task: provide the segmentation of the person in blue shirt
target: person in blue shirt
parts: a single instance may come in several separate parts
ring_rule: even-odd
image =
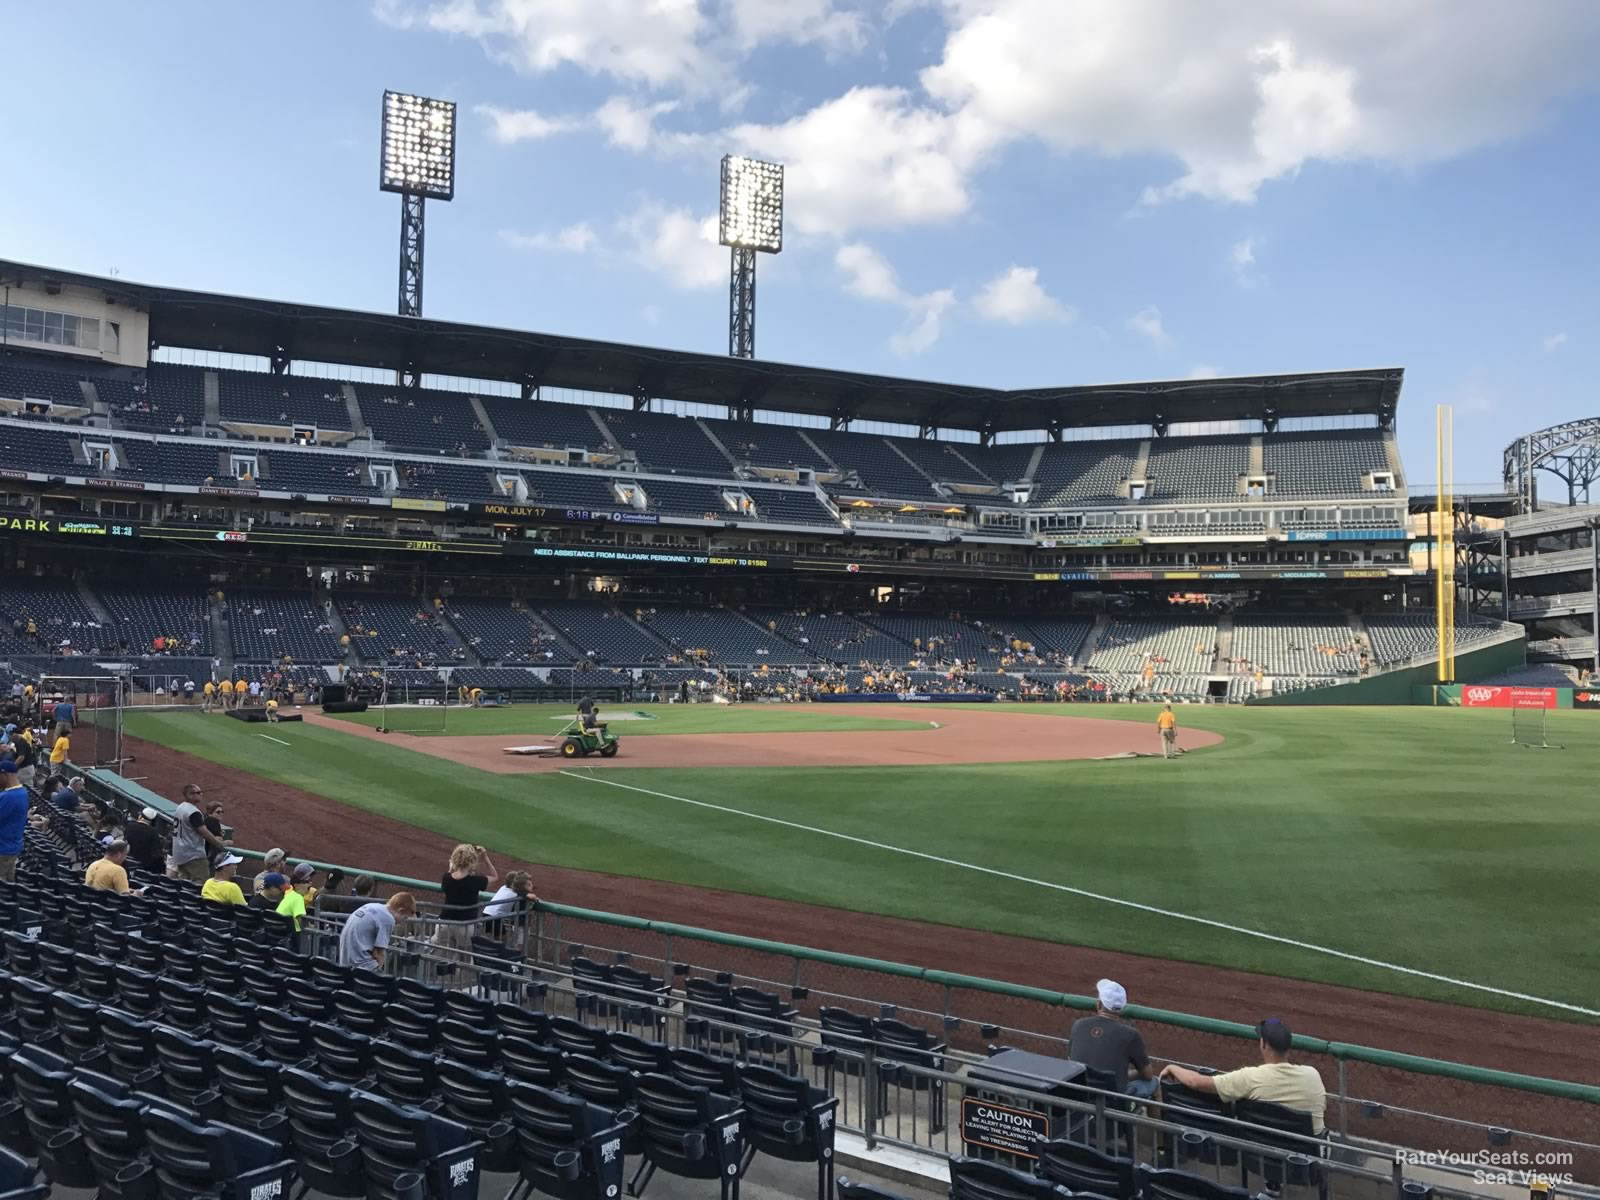
[[[17,860],[21,852],[29,805],[29,793],[18,781],[16,764],[10,757],[0,759],[0,880],[14,883]]]
[[[75,721],[75,705],[69,699],[56,702],[53,712],[53,718],[55,722],[53,737],[70,737]]]

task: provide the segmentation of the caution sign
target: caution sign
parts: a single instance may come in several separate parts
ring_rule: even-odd
[[[1037,1158],[1036,1145],[1050,1139],[1050,1122],[1047,1114],[998,1104],[985,1099],[964,1097],[962,1109],[962,1138],[967,1147],[976,1146],[1033,1159]]]

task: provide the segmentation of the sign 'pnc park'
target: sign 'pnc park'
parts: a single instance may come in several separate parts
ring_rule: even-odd
[[[10,514],[0,514],[0,533],[12,533],[28,535],[67,536],[94,538],[131,538],[137,536],[137,528],[132,522],[115,522],[91,518],[48,516],[21,516]]]

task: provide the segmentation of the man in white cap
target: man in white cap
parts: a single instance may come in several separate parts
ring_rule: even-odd
[[[1141,1034],[1119,1017],[1127,1003],[1127,994],[1121,984],[1109,979],[1100,979],[1097,984],[1097,1004],[1094,1016],[1078,1019],[1071,1028],[1069,1058],[1112,1078],[1117,1086],[1131,1095],[1147,1099],[1154,1095],[1157,1084]]]
[[[216,861],[211,878],[202,886],[200,894],[202,899],[225,904],[244,906],[247,902],[240,887],[234,880],[236,868],[243,862],[243,857],[226,850]]]

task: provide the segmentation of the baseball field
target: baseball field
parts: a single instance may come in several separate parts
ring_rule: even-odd
[[[632,706],[653,719],[620,720],[621,756],[568,763],[505,756],[503,746],[549,740],[567,709],[451,710],[444,735],[378,734],[373,716],[267,727],[182,711],[128,714],[135,775],[166,794],[183,778],[204,776],[247,846],[269,837],[309,858],[435,876],[439,844],[480,841],[506,860],[549,866],[541,892],[576,870],[618,876],[605,895],[647,917],[656,882],[819,906],[843,914],[868,914],[1551,1018],[1592,1022],[1600,1002],[1600,915],[1592,901],[1594,863],[1600,860],[1599,755],[1589,713],[1549,712],[1549,739],[1566,747],[1542,752],[1511,745],[1508,712],[1417,708],[1180,708],[1186,753],[1175,762],[1126,752],[1155,750],[1154,708],[1113,706]]]

